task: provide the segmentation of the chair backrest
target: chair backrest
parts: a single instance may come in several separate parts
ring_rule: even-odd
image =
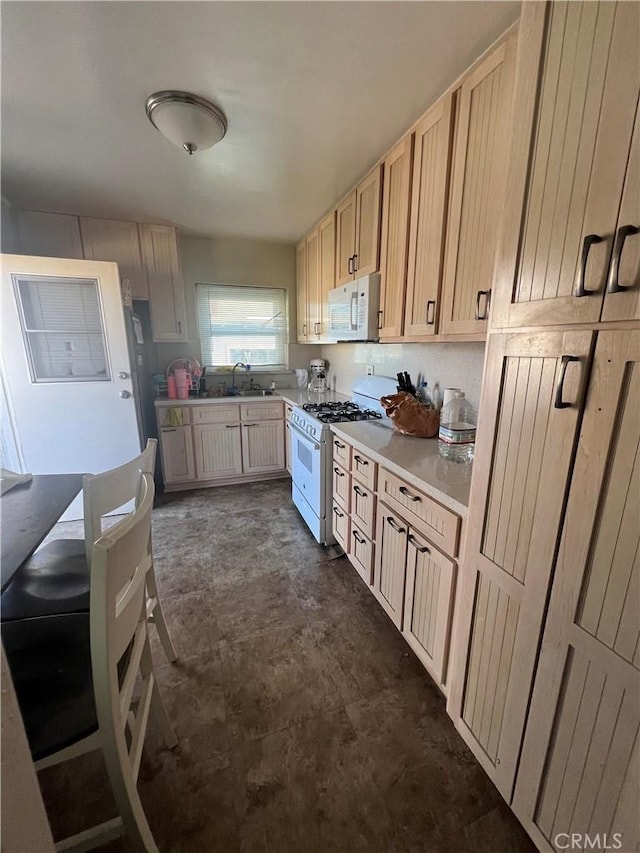
[[[157,446],[157,439],[148,439],[145,449],[137,456],[122,465],[96,475],[87,474],[83,479],[84,526],[87,563],[91,566],[93,544],[102,536],[102,521],[105,516],[121,508],[125,513],[138,503],[142,472],[153,476]]]
[[[90,608],[91,660],[97,716],[105,747],[105,758],[122,764],[128,761],[136,776],[139,764],[154,675],[144,663],[150,661],[147,630],[145,581],[150,559],[148,548],[155,483],[151,474],[143,473],[141,479],[138,504],[131,514],[107,530],[93,545]],[[142,671],[142,692],[133,709],[132,703],[136,681]],[[126,725],[130,728],[129,739],[124,738]]]

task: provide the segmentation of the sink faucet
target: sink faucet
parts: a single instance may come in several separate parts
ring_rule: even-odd
[[[232,381],[231,390],[234,391],[236,390],[235,377],[235,372],[237,367],[241,367],[245,369],[245,372],[249,370],[248,366],[242,362],[237,362],[234,366],[232,370]]]

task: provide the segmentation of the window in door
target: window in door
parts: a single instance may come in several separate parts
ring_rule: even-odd
[[[273,370],[286,368],[288,331],[286,289],[229,285],[196,284],[197,308],[203,363],[208,366],[220,367],[242,362],[249,365]]]
[[[97,280],[93,279],[14,275],[13,282],[32,381],[36,383],[47,382],[110,381],[104,324]]]

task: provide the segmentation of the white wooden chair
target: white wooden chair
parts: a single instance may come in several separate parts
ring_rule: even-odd
[[[102,749],[119,816],[57,843],[55,849],[80,851],[99,846],[127,831],[145,851],[158,852],[138,794],[137,778],[149,713],[153,714],[170,749],[178,743],[159,694],[153,668],[147,628],[146,586],[150,559],[149,544],[154,489],[152,475],[143,473],[138,504],[131,514],[105,532],[93,545],[90,613],[53,616],[3,623],[2,635],[37,771],[96,749]]]
[[[84,527],[84,539],[56,539],[35,554],[16,574],[1,599],[1,615],[3,621],[82,612],[89,610],[90,580],[93,543],[102,535],[105,517],[118,510],[128,511],[137,503],[142,473],[153,475],[158,439],[149,439],[143,452],[122,465],[96,475],[88,474],[83,479]],[[158,593],[152,557],[152,540],[149,536],[149,568],[147,580],[149,621],[155,624],[166,656],[172,662],[178,658],[167,627]]]

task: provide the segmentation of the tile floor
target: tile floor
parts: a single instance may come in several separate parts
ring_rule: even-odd
[[[153,518],[156,564],[166,614],[181,660],[169,666],[155,637],[153,647],[160,687],[180,742],[175,751],[164,750],[151,721],[139,781],[140,795],[160,851],[168,853],[425,853],[529,853],[533,845],[453,728],[442,696],[345,558],[316,544],[290,501],[288,480],[161,496]],[[57,837],[111,816],[113,809],[101,760],[88,756],[41,774],[44,793]],[[126,839],[103,848],[111,853],[130,851]],[[66,525],[56,535],[69,535]]]

